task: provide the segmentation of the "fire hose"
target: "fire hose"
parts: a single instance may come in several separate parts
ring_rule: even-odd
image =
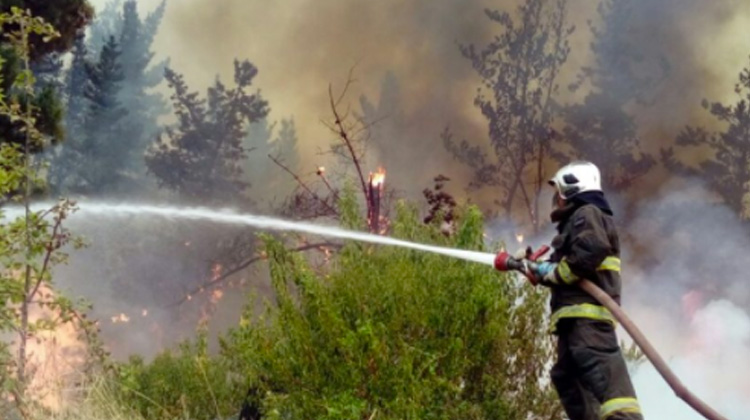
[[[695,395],[686,387],[669,367],[665,361],[637,326],[611,297],[591,281],[582,278],[577,284],[611,312],[614,317],[623,327],[643,353],[679,398],[686,402],[689,406],[708,420],[728,420]],[[517,271],[527,276],[535,267],[536,261],[549,251],[549,246],[544,246],[535,252],[528,252],[526,258],[517,259],[503,251],[498,254],[495,261],[495,268],[501,271]]]

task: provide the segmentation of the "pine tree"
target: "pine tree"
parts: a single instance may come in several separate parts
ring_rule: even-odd
[[[159,136],[156,143],[150,149],[146,157],[148,170],[157,177],[159,186],[174,191],[184,200],[216,203],[242,199],[248,185],[243,179],[243,164],[247,156],[247,148],[242,144],[246,136],[248,124],[262,120],[268,113],[267,102],[257,93],[252,94],[247,92],[257,74],[257,68],[248,61],[235,61],[235,88],[229,89],[219,80],[208,90],[207,99],[200,99],[197,93],[190,91],[182,76],[170,69],[165,70],[165,76],[174,93],[172,98],[178,124],[166,130],[166,136]]]
[[[297,148],[298,140],[295,122],[293,118],[282,119],[278,134],[274,142],[273,143],[272,154],[278,156],[283,156],[286,165],[293,170],[299,170],[300,163],[299,160],[299,153]]]
[[[104,7],[97,11],[96,16],[89,28],[90,36],[88,37],[87,46],[90,51],[101,51],[104,46],[107,42],[110,36],[117,35],[122,32],[123,18],[121,12],[123,8],[123,0],[110,0]]]
[[[82,153],[84,132],[83,126],[88,110],[88,101],[84,95],[88,80],[86,68],[88,61],[88,53],[85,32],[81,31],[77,38],[72,53],[71,64],[66,74],[64,87],[65,105],[65,115],[64,119],[65,133],[65,142],[56,146],[51,152],[50,165],[48,176],[48,183],[53,192],[59,193],[66,189],[71,177],[79,169],[78,164]]]
[[[83,98],[75,98],[76,106],[82,106],[80,99],[85,100],[85,107],[82,119],[72,120],[73,125],[80,124],[80,131],[69,144],[64,145],[54,172],[57,177],[56,190],[61,191],[88,194],[123,192],[128,169],[127,162],[131,160],[134,148],[133,139],[129,134],[132,130],[124,120],[128,113],[122,106],[118,98],[121,83],[124,79],[123,71],[119,63],[120,51],[115,37],[110,37],[101,52],[96,62],[86,62],[84,66],[86,84],[83,90]],[[77,67],[76,73],[71,73],[70,80],[79,83],[84,80]],[[79,59],[86,56],[82,47],[77,50]],[[60,171],[63,175],[58,175],[55,171]]]
[[[162,82],[162,77],[166,64],[166,60],[150,68],[154,55],[151,49],[154,38],[165,11],[166,4],[164,0],[157,9],[143,21],[138,14],[136,0],[128,0],[123,4],[121,35],[120,33],[121,61],[124,78],[119,97],[124,107],[129,110],[129,114],[126,118],[131,127],[138,127],[139,132],[130,134],[138,137],[136,159],[132,163],[135,168],[142,168],[144,164],[142,156],[148,144],[152,140],[158,129],[157,121],[160,116],[166,113],[166,104],[161,95],[149,91]]]
[[[86,46],[86,40],[85,33],[81,32],[77,39],[72,54],[72,59],[70,68],[68,71],[66,83],[66,126],[69,141],[74,140],[82,135],[82,126],[86,110],[86,101],[84,93],[88,80],[86,69],[88,57],[88,50]]]
[[[31,64],[31,68],[36,77],[36,87],[37,91],[40,91],[47,87],[52,87],[58,92],[62,92],[64,85],[62,78],[64,65],[62,55],[57,52],[52,52],[40,58],[35,62]]]

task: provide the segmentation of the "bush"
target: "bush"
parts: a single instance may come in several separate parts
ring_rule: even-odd
[[[239,326],[223,338],[221,355],[211,358],[202,353],[204,373],[197,371],[193,353],[160,357],[150,365],[129,364],[139,374],[130,376],[131,397],[141,393],[162,406],[161,410],[141,410],[145,418],[173,418],[177,409],[197,418],[225,417],[238,412],[244,389],[253,388],[255,401],[269,419],[506,419],[557,418],[558,407],[544,380],[551,347],[545,324],[545,293],[517,283],[486,266],[410,250],[353,243],[345,246],[325,272],[317,272],[299,255],[289,253],[279,241],[265,237],[275,295],[261,317],[248,305]],[[421,224],[414,209],[402,204],[392,225],[394,237],[467,249],[482,250],[483,244],[481,216],[476,209],[465,210],[456,236],[448,239],[435,228]],[[359,221],[352,219],[344,222],[355,226]]]
[[[228,360],[222,357],[209,357],[206,336],[202,332],[194,343],[183,343],[176,352],[166,352],[156,357],[151,363],[147,364],[139,357],[132,357],[128,363],[119,367],[120,400],[122,406],[128,407],[147,419],[209,419],[228,416],[239,410],[239,405],[242,395],[237,387],[240,381],[230,378]]]

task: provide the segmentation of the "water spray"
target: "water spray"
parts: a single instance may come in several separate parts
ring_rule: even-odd
[[[290,231],[377,244],[401,247],[444,255],[486,265],[494,266],[495,254],[420,244],[373,234],[351,231],[335,227],[309,223],[290,221],[276,218],[246,214],[240,214],[231,210],[218,210],[197,207],[193,208],[185,208],[164,206],[98,203],[79,204],[76,213],[71,218],[81,215],[94,216],[131,216],[148,215],[162,217],[168,219],[207,221],[215,223],[241,225],[274,231]],[[20,214],[23,209],[11,208],[5,210],[6,216],[13,217]],[[38,203],[33,206],[33,210],[52,207],[54,203]]]

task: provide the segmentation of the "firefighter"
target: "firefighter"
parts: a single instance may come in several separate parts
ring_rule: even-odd
[[[590,162],[574,162],[560,169],[549,182],[555,189],[555,203],[550,219],[557,224],[558,234],[551,243],[554,251],[549,260],[537,265],[530,277],[551,289],[551,330],[557,337],[557,360],[551,371],[551,379],[570,420],[638,420],[643,419],[615,332],[615,320],[612,314],[575,283],[583,278],[593,282],[619,303],[621,290],[620,265],[620,246],[611,208],[601,189],[601,177],[598,168]]]

